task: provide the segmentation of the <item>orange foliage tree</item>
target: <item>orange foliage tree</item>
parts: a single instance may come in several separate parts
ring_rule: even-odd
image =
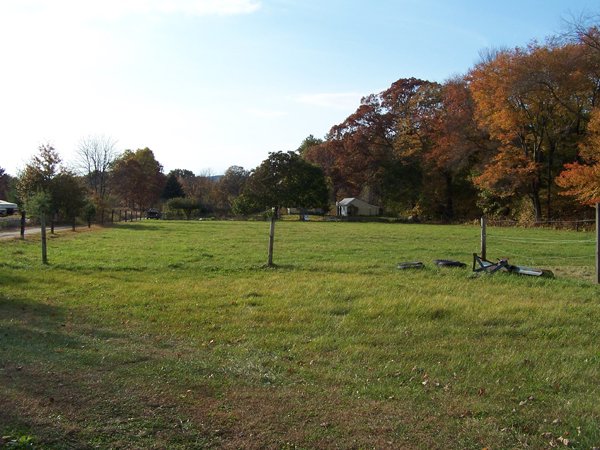
[[[303,156],[323,169],[331,184],[336,198],[347,196],[361,196],[364,200],[380,203],[400,202],[413,207],[420,190],[419,160],[429,145],[429,129],[433,112],[439,105],[439,84],[414,78],[396,80],[387,90],[363,98],[358,109],[343,122],[333,127],[323,143],[312,146],[305,151]]]
[[[488,135],[478,128],[474,116],[474,104],[467,81],[463,78],[453,78],[444,83],[441,90],[440,104],[432,121],[430,138],[431,144],[423,156],[423,162],[426,173],[427,184],[437,189],[436,194],[429,196],[438,200],[443,217],[450,219],[454,217],[457,202],[461,205],[463,210],[469,209],[474,212],[477,195],[470,178],[471,171],[482,164],[482,156],[489,147],[494,148],[495,143],[490,140]],[[440,179],[438,183],[432,182],[436,179]],[[423,186],[426,191],[428,186]]]
[[[556,181],[564,190],[561,194],[575,197],[581,204],[594,204],[600,201],[600,109],[597,108],[593,110],[592,116],[587,128],[588,133],[585,140],[580,145],[579,161],[572,163],[565,164],[565,170],[557,177]]]
[[[583,135],[588,114],[594,102],[598,87],[597,69],[591,61],[582,45],[569,43],[561,45],[543,45],[533,44],[524,49],[520,48],[499,52],[491,58],[478,64],[470,73],[470,86],[476,106],[475,114],[480,126],[489,132],[491,138],[499,140],[500,146],[475,182],[480,188],[489,190],[500,196],[525,195],[531,200],[536,220],[543,216],[541,195],[545,193],[545,212],[547,216],[552,216],[552,200],[555,195],[554,180],[564,163],[573,161],[577,151],[577,142]]]

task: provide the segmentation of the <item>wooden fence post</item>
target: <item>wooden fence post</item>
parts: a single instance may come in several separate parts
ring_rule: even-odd
[[[47,253],[47,248],[46,225],[46,214],[45,212],[41,212],[40,217],[41,234],[42,256],[42,263],[44,264],[48,264]]]
[[[487,237],[487,221],[485,216],[484,215],[481,219],[481,258],[485,260],[486,259],[487,243],[486,241]]]
[[[273,264],[273,251],[274,243],[275,225],[276,217],[277,213],[275,208],[273,208],[272,213],[270,225],[269,239],[268,254],[268,259],[267,266],[272,268]]]
[[[26,216],[26,211],[24,210],[21,211],[20,230],[20,238],[23,239],[25,238],[25,234]]]

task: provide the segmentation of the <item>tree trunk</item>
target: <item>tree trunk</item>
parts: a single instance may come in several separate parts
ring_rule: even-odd
[[[453,203],[453,193],[452,176],[448,173],[444,175],[446,184],[445,201],[445,211],[444,213],[446,221],[450,221],[454,218]]]
[[[538,173],[535,180],[531,184],[531,190],[529,194],[530,199],[531,199],[534,212],[534,220],[537,222],[541,221],[542,217],[542,209],[540,196],[541,174]]]
[[[552,217],[552,211],[551,207],[552,195],[552,184],[553,182],[552,169],[556,145],[555,143],[551,143],[549,148],[548,155],[547,179],[547,183],[546,216],[549,221]]]
[[[46,220],[45,213],[41,213],[40,217],[41,233],[42,256],[42,263],[44,264],[48,264],[47,253],[46,229]]]
[[[536,222],[537,222],[541,221],[542,215],[541,206],[541,202],[539,194],[539,192],[535,192],[531,194],[531,198],[534,211],[534,218]]]

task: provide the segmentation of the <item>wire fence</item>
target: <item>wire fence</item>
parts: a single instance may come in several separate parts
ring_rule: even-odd
[[[500,227],[513,227],[536,228],[541,228],[564,229],[579,231],[591,231],[595,230],[596,223],[595,219],[563,220],[547,220],[528,222],[521,222],[513,220],[500,220],[488,219],[488,225]]]
[[[567,274],[595,280],[600,284],[599,263],[599,249],[597,223],[596,219],[564,220],[547,220],[526,224],[505,220],[494,220],[482,219],[481,253],[489,260],[496,258],[501,259],[510,259],[512,264],[541,268],[549,268],[563,272]],[[544,228],[538,234],[530,228]],[[569,230],[571,233],[562,233]],[[492,259],[486,256],[493,255]]]

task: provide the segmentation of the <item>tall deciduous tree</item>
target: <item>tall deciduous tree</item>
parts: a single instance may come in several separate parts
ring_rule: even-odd
[[[478,128],[474,116],[474,104],[467,82],[464,78],[453,78],[444,83],[440,93],[440,106],[434,113],[430,126],[429,144],[423,154],[423,164],[425,180],[423,190],[428,193],[427,197],[438,206],[434,208],[441,217],[450,220],[455,218],[457,205],[463,215],[473,214],[477,209],[476,205],[477,193],[470,179],[470,173],[475,168],[479,168],[484,151],[493,146],[488,135]]]
[[[478,64],[470,74],[471,88],[476,105],[476,116],[481,127],[489,131],[491,136],[501,142],[498,151],[476,181],[480,187],[504,196],[525,195],[531,200],[535,216],[539,220],[543,214],[542,194],[546,194],[545,215],[552,216],[552,200],[555,194],[554,179],[563,164],[575,157],[577,140],[581,136],[588,115],[598,91],[598,71],[586,56],[581,45],[545,45],[533,44],[524,49],[520,48],[498,52],[494,58]]]
[[[405,203],[409,208],[415,206],[414,192],[420,192],[422,155],[431,147],[431,124],[440,103],[440,84],[414,78],[396,80],[387,90],[377,94],[372,94],[362,99],[359,108],[342,123],[333,127],[324,143],[308,147],[303,154],[306,159],[322,167],[331,182],[335,197],[360,196],[370,202],[381,202],[388,207],[392,204]],[[400,193],[409,194],[401,198]],[[396,189],[401,184],[404,188]],[[399,183],[398,176],[403,178]]]
[[[155,159],[154,154],[149,148],[135,150],[135,152],[127,149],[115,162],[113,172],[113,179],[115,191],[121,198],[124,204],[135,209],[145,209],[158,202],[165,183],[165,176],[162,172],[162,165]]]
[[[563,195],[574,196],[581,204],[594,204],[600,201],[600,109],[596,108],[593,113],[587,128],[588,133],[586,139],[581,143],[579,157],[577,162],[566,164],[565,169],[558,177],[556,181],[558,185],[564,188]]]

